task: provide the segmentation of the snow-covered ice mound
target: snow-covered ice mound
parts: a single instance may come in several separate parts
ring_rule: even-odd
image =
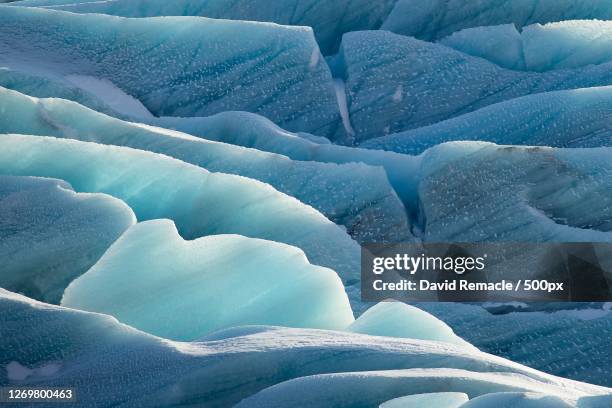
[[[347,328],[348,331],[378,336],[410,338],[416,339],[440,341],[451,343],[466,347],[473,347],[468,343],[454,334],[453,330],[440,320],[420,309],[400,302],[381,302],[367,310]]]
[[[3,6],[0,15],[0,64],[50,76],[85,76],[108,81],[127,94],[137,99],[155,116],[204,116],[228,110],[242,110],[258,113],[291,130],[307,131],[325,136],[334,133],[341,122],[330,72],[322,57],[310,28],[281,26],[275,24],[212,19],[197,17],[172,17],[133,19],[95,14],[78,14],[35,8]]]
[[[0,176],[0,257],[2,264],[0,268],[0,286],[46,302],[58,303],[65,288],[73,279],[87,271],[119,236],[135,222],[135,216],[129,207],[121,201],[103,194],[76,194],[67,183],[60,180],[24,177]]]
[[[472,112],[428,126],[369,140],[360,145],[365,148],[381,149],[408,154],[420,154],[425,150],[438,144],[451,141],[486,141],[508,145],[548,146],[567,148],[612,146],[612,86],[607,86],[561,91],[557,91],[525,96],[494,104]]]
[[[309,264],[303,252],[296,248],[270,241],[258,240],[235,235],[217,235],[184,242],[170,220],[157,220],[138,224],[128,230],[89,271],[72,282],[65,291],[61,304],[68,307],[109,314],[134,327],[162,337],[179,340],[194,340],[219,329],[236,326],[257,324],[330,329],[343,329],[353,321],[353,315],[341,281],[334,271]]]
[[[380,408],[416,408],[425,407],[448,408],[458,408],[469,399],[466,393],[448,392],[443,392],[439,393],[432,393],[418,394],[401,397],[390,400],[380,405]]]
[[[465,28],[513,23],[519,28],[534,23],[545,23],[571,19],[596,19],[607,20],[612,19],[612,4],[606,1],[596,0],[480,0],[476,1],[438,0],[432,0],[425,2],[418,0],[397,0],[396,5],[382,26],[382,29],[427,40],[439,39]]]
[[[507,70],[485,60],[462,53],[443,45],[430,43],[383,31],[364,31],[345,34],[339,56],[342,74],[345,79],[348,111],[356,142],[416,128],[461,115],[495,103],[531,94],[559,90],[612,85],[612,63],[565,70],[555,70],[542,73]],[[337,141],[347,141],[346,132],[342,129],[334,136]]]
[[[508,25],[485,27],[477,27],[460,31],[441,40],[441,43],[468,54],[484,58],[504,67],[512,69],[539,71],[567,68],[577,68],[595,64],[600,64],[612,61],[612,21],[586,20],[578,20],[551,23],[544,25],[537,24],[524,27],[520,34],[513,25]]]
[[[477,242],[498,241],[523,242],[612,242],[612,171],[612,148],[571,149],[501,146],[479,142],[454,142],[440,145],[423,154],[419,190],[421,205],[424,239],[433,242]]]
[[[125,326],[108,316],[43,304],[0,289],[0,326],[4,332],[0,339],[0,383],[20,386],[75,387],[78,391],[78,402],[83,406],[140,406],[155,407],[177,405],[231,406],[267,388],[263,393],[243,402],[243,406],[254,406],[257,401],[272,402],[284,396],[293,398],[291,406],[307,405],[325,407],[346,406],[353,402],[371,407],[396,397],[450,388],[473,397],[491,392],[512,391],[524,392],[537,391],[573,401],[583,396],[596,396],[610,393],[610,389],[558,378],[475,350],[438,342],[377,337],[348,333],[306,329],[288,329],[284,328],[235,331],[236,337],[221,336],[215,340],[187,343],[164,340]],[[300,380],[285,382],[300,377],[307,377]]]
[[[558,397],[532,392],[502,392],[488,394],[478,397],[460,406],[460,408],[489,408],[493,407],[500,408],[571,408],[576,406]]]
[[[312,27],[323,52],[327,54],[335,52],[340,42],[342,34],[346,32],[367,29],[378,29],[397,0],[381,0],[374,2],[367,0],[286,0],[280,1],[258,0],[240,0],[228,2],[227,0],[117,0],[96,1],[92,0],[26,0],[18,2],[18,6],[35,6],[52,8],[77,13],[98,13],[129,17],[184,16],[200,16],[212,18],[269,22],[290,25]]]
[[[124,200],[134,211],[139,221],[163,218],[173,219],[182,237],[188,239],[217,234],[235,234],[281,242],[301,248],[313,264],[329,267],[339,273],[345,283],[356,283],[359,276],[359,246],[341,229],[312,208],[258,181],[228,174],[216,173],[162,155],[124,147],[108,146],[78,141],[26,135],[0,135],[0,174],[30,176],[52,177],[68,181],[79,192],[102,192]]]
[[[259,180],[319,210],[329,219],[346,227],[350,235],[361,242],[412,241],[405,208],[390,185],[384,170],[380,168],[361,164],[345,164],[341,165],[291,160],[283,156],[202,139],[174,131],[127,122],[98,113],[72,102],[58,99],[35,99],[16,92],[0,88],[0,109],[7,119],[0,122],[0,133],[12,133],[60,137],[120,146],[125,146],[164,154],[204,168],[210,171],[234,174]],[[228,115],[227,121],[237,121],[238,115]],[[402,172],[407,180],[410,176],[409,167]],[[275,127],[269,123],[273,133]]]

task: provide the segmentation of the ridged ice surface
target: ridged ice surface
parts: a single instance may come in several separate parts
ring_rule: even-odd
[[[330,267],[340,274],[344,282],[355,283],[359,273],[359,246],[340,228],[313,209],[261,182],[232,175],[216,173],[161,155],[128,148],[37,136],[0,135],[0,174],[13,175],[53,177],[68,181],[79,192],[103,192],[124,200],[134,211],[139,221],[161,218],[172,218],[183,238],[190,239],[216,234],[236,234],[286,243],[301,248],[313,264]]]
[[[43,9],[6,6],[0,14],[0,63],[54,76],[80,75],[108,81],[139,101],[154,115],[187,116],[202,116],[228,110],[242,110],[258,113],[291,130],[307,131],[325,136],[335,131],[341,122],[331,76],[310,28],[282,26],[273,24],[210,19],[197,17],[175,17],[132,19],[93,14],[76,14]]]
[[[584,148],[612,146],[612,87],[608,86],[542,93],[513,99],[488,106],[473,112],[431,125],[366,141],[361,146],[365,148],[381,149],[408,154],[418,154],[435,145],[451,141],[485,141],[509,145],[547,146],[567,148]]]
[[[291,406],[329,407],[337,405],[338,397],[351,406],[369,406],[412,393],[435,392],[447,387],[474,397],[488,392],[511,391],[538,391],[574,401],[581,396],[594,396],[608,393],[609,389],[562,379],[483,353],[437,342],[376,337],[346,333],[308,329],[256,328],[238,333],[236,337],[220,335],[214,340],[191,343],[174,342],[151,336],[120,324],[112,317],[42,304],[0,289],[0,327],[4,328],[0,341],[0,383],[33,386],[69,386],[79,389],[79,404],[83,406],[157,406],[200,404],[211,406],[231,406],[264,389],[288,380],[304,377],[295,388],[290,381],[280,385],[280,393],[273,387],[243,402],[243,406],[272,406],[276,398],[292,398]],[[398,371],[367,372],[373,370],[404,370]]]
[[[427,40],[439,39],[465,28],[513,23],[519,27],[535,23],[545,23],[564,20],[579,19],[612,19],[612,4],[606,1],[594,0],[484,0],[472,1],[450,0],[432,0],[424,3],[420,0],[397,0],[396,4],[383,25],[382,29]]]
[[[609,193],[611,186],[612,163],[610,159],[611,148],[583,149],[562,149],[501,146],[485,143],[457,142],[439,146],[426,152],[423,158],[419,189],[425,234],[423,239],[434,242],[477,242],[498,241],[521,242],[607,242],[612,241],[612,197]]]
[[[541,25],[537,24],[527,26],[519,33],[513,25],[479,27],[463,30],[441,40],[441,43],[466,53],[487,59],[503,67],[514,69],[534,71],[545,71],[559,69],[584,67],[589,65],[606,63],[612,61],[612,21],[586,20],[572,20]]]
[[[0,176],[0,256],[2,263],[0,270],[0,286],[36,299],[52,303],[58,303],[65,288],[71,281],[88,270],[118,237],[135,222],[135,216],[129,207],[118,199],[102,194],[76,194],[69,184],[60,180],[26,177]]]
[[[609,384],[612,380],[608,368],[612,363],[612,357],[608,351],[609,339],[612,334],[612,311],[609,306],[602,305],[585,308],[580,304],[574,304],[574,311],[568,303],[563,306],[568,310],[528,312],[519,311],[503,314],[493,314],[479,306],[454,303],[429,303],[418,305],[451,325],[457,334],[473,344],[477,344],[481,350],[509,359],[546,372],[554,372],[561,376],[596,384]]]
[[[172,222],[166,219],[141,223],[129,229],[89,271],[72,282],[63,295],[61,305],[78,309],[109,314],[123,322],[148,333],[175,340],[196,340],[215,330],[236,326],[257,324],[328,329],[343,329],[354,320],[341,280],[333,270],[310,265],[303,252],[296,248],[270,241],[258,240],[235,235],[215,235],[187,242],[181,238]]]
[[[326,53],[336,52],[343,33],[350,31],[378,28],[390,11],[396,0],[383,0],[374,2],[366,0],[284,0],[271,2],[267,0],[239,0],[235,1],[219,0],[109,0],[105,1],[61,0],[25,0],[17,4],[21,6],[40,6],[78,13],[98,13],[129,17],[182,16],[199,16],[224,19],[272,22],[283,24],[312,27],[322,50]]]
[[[383,31],[351,32],[344,36],[340,55],[346,81],[346,91],[350,120],[355,133],[354,140],[357,144],[368,139],[427,125],[464,114],[495,103],[531,94],[559,90],[608,85],[612,84],[612,71],[609,64],[585,67],[574,70],[556,70],[543,73],[513,71],[504,69],[483,59],[470,56],[442,45],[429,43]],[[339,141],[347,141],[345,133],[341,131],[335,138]]]
[[[336,165],[307,161],[293,161],[284,156],[202,139],[177,132],[123,121],[93,111],[71,102],[58,99],[38,99],[0,88],[0,109],[8,120],[0,121],[0,133],[13,133],[60,137],[128,147],[160,153],[203,167],[210,171],[234,174],[260,180],[320,211],[331,220],[346,227],[351,236],[362,242],[412,240],[404,206],[387,180],[385,171],[377,167],[355,164]],[[275,131],[273,124],[267,124],[271,132]],[[236,122],[248,125],[244,120],[232,120]]]

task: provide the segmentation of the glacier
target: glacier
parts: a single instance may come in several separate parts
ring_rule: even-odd
[[[110,316],[49,305],[0,289],[0,327],[4,328],[0,341],[0,384],[36,387],[70,386],[79,388],[79,403],[85,406],[150,406],[187,405],[228,406],[240,403],[246,406],[271,406],[275,397],[293,398],[291,406],[297,406],[328,407],[340,399],[348,403],[362,397],[361,405],[369,406],[412,393],[434,392],[447,388],[475,397],[486,393],[508,391],[545,393],[576,403],[585,397],[597,398],[610,393],[610,389],[555,377],[488,354],[445,343],[369,336],[325,330],[276,328],[238,331],[235,337],[227,336],[196,342],[178,342],[159,338],[122,324]],[[305,388],[293,387],[296,381]],[[326,388],[332,382],[335,388]]]
[[[385,402],[378,407],[381,408],[417,408],[427,406],[441,408],[459,408],[463,403],[468,401],[468,396],[464,393],[443,392],[439,393],[416,394],[397,398]]]
[[[387,180],[387,175],[380,167],[354,163],[348,163],[340,165],[290,160],[286,157],[249,148],[242,148],[229,144],[210,141],[165,129],[127,122],[95,112],[75,103],[58,99],[36,99],[0,87],[0,110],[7,119],[0,122],[0,133],[12,133],[59,137],[126,147],[161,153],[204,168],[210,171],[234,174],[259,180],[319,210],[329,219],[346,227],[350,235],[360,242],[412,241],[406,210]],[[248,122],[234,118],[228,123],[239,123],[248,126]]]
[[[612,22],[596,20],[572,20],[545,24],[537,24],[526,26],[519,33],[513,25],[507,25],[484,27],[477,27],[460,31],[440,40],[440,43],[465,53],[487,59],[505,68],[542,72],[550,70],[576,68],[612,62],[610,47],[612,43]]]
[[[612,87],[606,86],[551,92],[529,95],[490,105],[472,112],[431,125],[368,140],[361,144],[361,148],[386,150],[406,154],[417,155],[436,145],[452,141],[485,141],[506,145],[546,146],[565,148],[588,148],[612,146],[612,128],[610,124],[612,117]]]
[[[410,338],[417,339],[439,341],[451,343],[468,348],[473,346],[454,334],[453,330],[440,320],[420,309],[400,302],[381,302],[368,309],[346,329],[351,332],[379,336]]]
[[[115,0],[99,1],[67,0],[23,0],[16,5],[51,8],[76,13],[96,13],[130,17],[187,16],[200,16],[220,19],[243,20],[270,22],[287,25],[312,27],[318,43],[325,54],[336,53],[343,33],[351,31],[367,29],[378,29],[395,4],[396,0],[382,0],[375,2],[364,0],[336,0],[332,1],[320,0],[288,0],[272,2],[264,0],[241,0],[229,2],[222,0]]]
[[[0,176],[0,256],[2,263],[0,270],[0,286],[45,302],[58,303],[64,290],[73,279],[86,272],[104,253],[113,242],[136,221],[133,211],[123,202],[103,194],[76,194],[69,184],[60,180],[28,177]]]
[[[419,189],[424,240],[434,242],[610,242],[612,238],[612,210],[611,181],[612,163],[609,159],[612,152],[611,148],[573,149],[559,149],[540,147],[500,146],[483,142],[451,142],[433,148],[423,153]]]
[[[570,304],[560,303],[552,304],[567,310],[515,311],[494,314],[479,305],[452,303],[417,303],[418,307],[445,321],[457,334],[470,343],[478,345],[479,349],[543,371],[589,383],[607,385],[612,379],[607,369],[612,363],[612,357],[609,352],[609,339],[612,334],[612,309],[605,310],[600,303],[597,310],[594,305],[587,309],[575,309],[584,305],[579,303]],[[545,305],[540,303],[531,303],[529,305]]]
[[[425,3],[419,0],[397,0],[395,6],[381,27],[381,29],[419,38],[425,40],[434,40],[442,38],[460,30],[473,27],[498,25],[512,23],[520,28],[535,23],[545,23],[565,20],[590,19],[612,20],[612,5],[605,1],[579,0],[486,0],[471,1],[445,0],[432,0]]]
[[[574,405],[558,397],[546,395],[538,393],[512,392],[504,392],[500,393],[493,393],[480,396],[460,406],[463,408],[486,408],[495,406],[501,408],[521,407],[524,408],[572,408]]]
[[[347,233],[312,208],[275,190],[270,186],[252,179],[221,173],[211,173],[206,170],[163,155],[123,147],[100,145],[95,143],[28,135],[0,135],[0,174],[9,175],[49,177],[67,180],[77,192],[102,192],[123,200],[133,209],[139,221],[166,218],[173,220],[183,238],[192,239],[215,234],[235,234],[281,242],[301,248],[313,264],[329,267],[339,273],[346,284],[355,284],[359,278],[359,246]]]
[[[345,80],[350,121],[355,132],[354,137],[348,138],[343,128],[331,139],[337,142],[359,144],[365,140],[428,125],[467,113],[495,103],[535,93],[608,85],[612,85],[612,63],[585,67],[578,69],[554,70],[541,73],[507,70],[481,58],[476,58],[440,44],[434,44],[383,31],[364,31],[344,34],[336,69]]]
[[[171,220],[156,220],[137,224],[120,237],[92,268],[69,284],[63,295],[61,305],[77,309],[108,314],[129,325],[155,335],[174,340],[196,340],[218,329],[247,325],[270,325],[327,329],[342,329],[353,321],[353,314],[341,281],[333,270],[310,265],[302,251],[284,244],[247,238],[235,235],[213,235],[190,241],[182,240]]]
[[[341,124],[331,73],[322,58],[313,59],[320,51],[310,28],[282,26],[276,24],[212,19],[200,17],[167,17],[134,19],[94,14],[79,14],[27,7],[3,6],[0,13],[0,65],[46,77],[87,76],[109,81],[127,94],[137,99],[155,116],[204,116],[228,110],[242,110],[261,114],[287,129],[304,131],[324,136],[334,133]]]

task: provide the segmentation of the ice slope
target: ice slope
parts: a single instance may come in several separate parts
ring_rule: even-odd
[[[511,408],[515,407],[526,408],[571,408],[577,406],[558,397],[546,395],[538,393],[528,392],[503,392],[501,393],[493,393],[481,396],[463,404],[460,408],[488,408],[492,407],[503,408]]]
[[[417,394],[398,398],[385,402],[379,406],[382,408],[413,408],[426,407],[449,408],[459,408],[463,403],[468,401],[468,396],[464,393],[443,392],[439,393]]]
[[[0,257],[2,264],[0,268],[0,286],[46,302],[58,303],[65,288],[72,280],[89,269],[118,237],[135,222],[135,216],[129,207],[119,200],[103,194],[76,194],[68,184],[60,180],[24,177],[0,176]]]
[[[89,92],[85,91],[62,77],[47,77],[39,73],[37,74],[21,69],[14,69],[0,66],[0,86],[6,88],[11,89],[31,96],[40,97],[55,97],[74,101],[97,111],[116,116],[121,116],[116,112],[102,100]]]
[[[425,152],[422,159],[419,190],[424,236],[425,240],[435,242],[485,242],[489,241],[542,242],[612,242],[612,148],[576,149],[561,149],[529,147],[501,146],[480,142],[455,142],[438,146]]]
[[[476,110],[485,106],[534,93],[608,85],[612,84],[612,63],[585,67],[573,70],[556,70],[543,73],[513,71],[504,69],[485,60],[467,55],[442,45],[429,43],[383,31],[351,32],[344,36],[341,51],[341,58],[346,84],[346,91],[351,124],[355,132],[356,144],[372,138],[420,127]],[[335,140],[340,142],[348,140],[342,131],[336,135]]]
[[[382,26],[382,29],[427,40],[439,39],[465,28],[513,23],[519,28],[534,23],[545,23],[564,20],[581,19],[596,19],[607,20],[612,19],[612,4],[606,1],[596,0],[481,0],[475,1],[453,0],[433,0],[425,2],[418,0],[398,0],[395,6]]]
[[[240,0],[228,2],[227,0],[115,0],[99,1],[67,0],[25,0],[17,4],[21,6],[40,6],[78,13],[98,13],[129,17],[182,16],[201,16],[215,18],[237,20],[266,21],[289,25],[308,26],[313,28],[316,38],[323,52],[327,54],[336,52],[343,33],[351,31],[367,29],[378,29],[391,10],[396,0],[382,0],[374,2],[366,0],[282,0],[278,1],[260,0]]]
[[[410,394],[420,383],[422,391],[451,386],[473,396],[504,390],[537,391],[574,399],[611,393],[609,389],[558,378],[484,353],[437,342],[375,337],[339,332],[304,329],[251,330],[235,337],[223,337],[216,340],[188,343],[165,340],[143,333],[121,324],[111,317],[43,304],[0,289],[0,327],[4,328],[0,341],[0,383],[23,386],[70,386],[79,389],[79,403],[83,406],[119,406],[142,406],[153,407],[179,405],[231,406],[267,387],[295,378],[319,374],[361,372],[357,374],[337,374],[331,378],[363,378],[362,384],[373,378],[390,378],[388,373],[371,373],[377,370],[417,369],[397,372],[407,379],[395,378],[394,385],[385,390],[379,387],[360,387],[359,392],[365,401],[376,400],[379,404],[392,398]],[[324,392],[335,392],[337,398],[350,398],[352,394],[338,381],[338,387]],[[323,396],[317,388],[301,388],[300,398]],[[325,407],[336,406],[331,399]]]
[[[329,68],[321,59],[311,28],[280,26],[275,24],[211,19],[198,17],[169,17],[133,19],[93,14],[76,14],[36,8],[3,6],[0,16],[0,64],[13,68],[26,67],[57,76],[81,75],[107,81],[138,100],[155,116],[204,116],[228,110],[242,110],[258,113],[289,129],[307,131],[325,136],[334,132],[341,121]]]
[[[172,222],[167,220],[156,220],[137,224],[122,235],[93,267],[70,284],[62,297],[62,306],[112,315],[122,322],[152,334],[176,340],[194,340],[219,329],[244,325],[258,324],[327,329],[342,329],[353,322],[353,315],[341,281],[333,270],[310,265],[303,252],[296,248],[270,241],[257,240],[236,235],[217,235],[186,241],[181,238]]]
[[[513,312],[505,314],[492,314],[480,306],[455,303],[420,303],[418,306],[446,322],[460,336],[485,351],[545,372],[552,372],[560,376],[590,383],[606,385],[612,384],[612,379],[609,368],[612,364],[612,356],[609,352],[609,340],[612,333],[612,311],[600,309],[564,310],[549,312]]]
[[[315,407],[343,407],[360,408],[373,407],[391,399],[411,393],[415,394],[449,392],[465,393],[471,398],[492,393],[509,392],[526,392],[551,394],[549,398],[565,401],[571,407],[575,407],[580,395],[573,395],[567,389],[561,390],[545,385],[534,383],[531,379],[512,373],[477,373],[453,368],[418,369],[339,373],[314,375],[290,380],[268,388],[242,401],[236,408],[248,408]],[[498,408],[500,405],[487,405],[487,408]]]
[[[370,308],[361,315],[346,329],[352,332],[380,336],[409,338],[426,340],[441,341],[451,343],[464,347],[473,348],[470,344],[459,337],[445,323],[420,309],[400,302],[381,302]]]
[[[67,180],[78,192],[102,192],[124,200],[134,211],[139,221],[161,218],[173,219],[183,239],[190,239],[217,234],[236,234],[286,243],[301,248],[313,264],[328,267],[339,273],[345,283],[355,283],[359,275],[359,246],[341,229],[312,208],[275,190],[270,186],[252,179],[220,173],[211,173],[206,170],[163,155],[128,148],[37,136],[11,135],[0,135],[0,174],[51,177]]]
[[[606,86],[544,93],[525,96],[494,104],[466,114],[431,125],[369,140],[360,145],[365,148],[385,150],[408,154],[418,154],[435,145],[451,141],[487,141],[500,144],[563,147],[561,148],[612,146],[612,87]]]
[[[71,102],[58,99],[38,99],[0,88],[0,111],[7,120],[0,121],[0,133],[16,133],[60,137],[128,147],[160,153],[203,167],[211,171],[235,174],[259,180],[316,208],[333,221],[346,227],[350,235],[361,242],[398,241],[412,240],[405,209],[387,180],[385,172],[377,167],[354,164],[337,165],[303,161],[293,161],[283,156],[206,140],[169,130],[122,121],[93,111]]]
[[[524,27],[520,33],[511,25],[479,27],[463,30],[441,40],[441,43],[468,54],[485,58],[506,68],[528,70],[541,72],[555,69],[578,68],[594,64],[600,64],[612,61],[612,54],[610,50],[612,43],[612,22],[596,20],[572,20],[541,25],[537,24]]]

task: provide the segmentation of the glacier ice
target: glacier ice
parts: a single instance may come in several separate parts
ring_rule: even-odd
[[[573,395],[569,390],[534,382],[531,378],[515,373],[481,373],[449,368],[417,369],[321,374],[293,379],[270,387],[242,401],[237,407],[241,408],[314,407],[325,407],[336,406],[362,408],[377,406],[385,401],[409,394],[452,392],[465,393],[471,398],[492,393],[509,392],[522,392],[543,393],[570,402],[574,407],[578,395]]]
[[[473,57],[439,44],[434,44],[383,31],[365,31],[344,34],[340,55],[345,79],[349,113],[357,144],[374,137],[379,137],[427,125],[464,114],[495,103],[531,94],[559,90],[612,85],[612,63],[565,70],[554,70],[541,73],[507,70],[481,58]],[[347,136],[341,128],[333,140],[347,143]],[[403,97],[396,97],[399,89]]]
[[[309,264],[303,252],[296,248],[270,241],[257,240],[236,235],[217,235],[186,241],[180,237],[173,223],[167,220],[156,220],[137,224],[122,235],[90,270],[76,279],[67,287],[62,298],[62,306],[112,315],[122,322],[152,334],[176,340],[194,340],[219,329],[244,325],[257,324],[330,329],[342,329],[353,321],[353,315],[341,281],[334,271]]]
[[[612,4],[606,1],[578,0],[484,0],[472,1],[450,0],[432,0],[425,3],[419,0],[397,0],[395,6],[383,24],[382,29],[427,40],[439,39],[465,28],[513,23],[519,28],[534,23],[545,23],[571,19],[591,19],[612,20]]]
[[[612,62],[612,53],[610,49],[612,42],[612,22],[595,20],[573,20],[551,23],[544,25],[536,24],[527,26],[519,33],[513,25],[508,25],[485,27],[477,27],[460,31],[441,40],[441,43],[468,54],[484,58],[506,68],[541,72],[555,69],[578,68],[590,65]]]
[[[347,402],[363,397],[363,405],[373,401],[379,403],[412,393],[436,392],[444,388],[474,396],[501,391],[536,391],[573,400],[586,396],[592,397],[611,393],[609,389],[555,377],[488,354],[444,343],[370,336],[321,330],[281,328],[247,332],[237,337],[189,343],[171,341],[149,335],[119,323],[110,316],[44,304],[0,289],[0,326],[4,332],[0,339],[0,384],[36,387],[75,387],[79,389],[79,403],[85,406],[151,406],[188,405],[231,406],[252,395],[277,384],[291,392],[275,394],[294,398],[295,405],[307,399],[323,401],[334,394],[323,407],[333,406],[332,401],[345,398]],[[21,381],[8,378],[6,367],[16,363],[30,371],[30,376]],[[306,387],[295,390],[289,380],[312,375],[297,381]],[[52,365],[55,370],[37,370]],[[335,388],[325,388],[331,379]],[[263,393],[253,400],[265,400]]]
[[[365,141],[360,147],[374,149],[381,149],[407,154],[418,154],[435,145],[451,141],[487,141],[499,144],[512,145],[545,146],[569,148],[612,146],[612,130],[610,123],[612,116],[612,87],[606,86],[543,93],[516,98],[488,106],[472,112],[431,125]]]
[[[433,242],[475,242],[498,241],[524,242],[612,242],[612,180],[609,176],[612,170],[611,148],[575,149],[558,149],[539,147],[500,146],[482,142],[451,142],[431,149],[423,154],[419,189],[424,239]]]
[[[381,0],[374,2],[366,0],[287,0],[271,2],[267,0],[241,0],[229,2],[225,0],[110,0],[103,1],[71,0],[26,0],[18,2],[18,6],[34,6],[52,8],[77,13],[98,13],[129,17],[184,16],[201,16],[213,18],[237,20],[266,21],[288,25],[312,27],[323,52],[327,54],[337,51],[343,32],[378,28],[389,13],[396,0]]]
[[[76,194],[67,183],[60,180],[26,177],[0,176],[0,258],[2,262],[0,269],[0,286],[46,302],[58,303],[65,288],[73,279],[87,271],[119,236],[135,222],[135,217],[130,208],[121,201],[103,194]]]
[[[526,408],[572,408],[576,405],[558,397],[532,392],[502,392],[500,393],[492,393],[477,397],[462,405],[461,408],[489,408],[493,407],[502,408],[511,408],[515,407]]]
[[[453,330],[440,320],[420,309],[400,302],[381,302],[370,308],[361,315],[346,329],[352,332],[378,336],[410,338],[416,339],[440,341],[451,343],[466,347],[472,347],[471,345],[454,334]]]
[[[454,33],[438,41],[442,44],[467,54],[478,57],[484,58],[502,67],[510,69],[521,70],[525,69],[525,62],[523,44],[523,39],[514,24],[505,24],[501,25],[469,28]]]
[[[419,303],[418,306],[446,322],[460,336],[482,350],[543,371],[589,383],[607,385],[612,381],[608,368],[612,365],[612,357],[608,351],[609,340],[612,333],[612,310],[605,313],[601,308],[596,314],[594,310],[567,310],[526,312],[492,313],[477,305],[450,303]],[[576,307],[581,304],[562,304],[564,308]]]
[[[270,186],[252,179],[220,173],[211,173],[206,170],[163,155],[123,147],[99,145],[94,143],[27,135],[0,135],[0,174],[13,175],[51,177],[68,181],[79,192],[101,192],[124,200],[134,211],[139,221],[161,218],[173,219],[182,237],[188,239],[217,234],[235,234],[281,242],[301,248],[313,264],[329,267],[339,273],[345,284],[357,283],[359,275],[359,246],[341,229],[312,208],[275,190]]]
[[[211,19],[200,17],[169,17],[134,19],[95,14],[77,14],[37,8],[3,6],[0,15],[0,64],[48,76],[82,75],[109,81],[124,92],[137,99],[155,116],[204,116],[228,110],[243,110],[260,114],[291,130],[305,131],[325,136],[332,133],[341,125],[331,73],[322,59],[312,64],[312,55],[319,52],[311,28],[282,26],[275,24]]]
[[[378,407],[381,408],[416,408],[425,407],[448,408],[459,408],[463,403],[468,401],[468,397],[465,393],[451,392],[442,392],[440,393],[416,394],[398,398],[385,402]]]
[[[13,133],[59,137],[128,147],[160,153],[203,167],[210,171],[235,174],[259,180],[319,210],[331,220],[346,227],[351,236],[361,242],[380,242],[412,240],[405,209],[387,180],[387,176],[383,170],[377,167],[354,163],[340,165],[290,160],[286,157],[224,143],[213,142],[169,130],[122,121],[90,110],[72,102],[56,99],[35,99],[0,87],[0,109],[7,119],[0,122],[0,133]],[[239,115],[231,115],[226,121],[247,124]]]

